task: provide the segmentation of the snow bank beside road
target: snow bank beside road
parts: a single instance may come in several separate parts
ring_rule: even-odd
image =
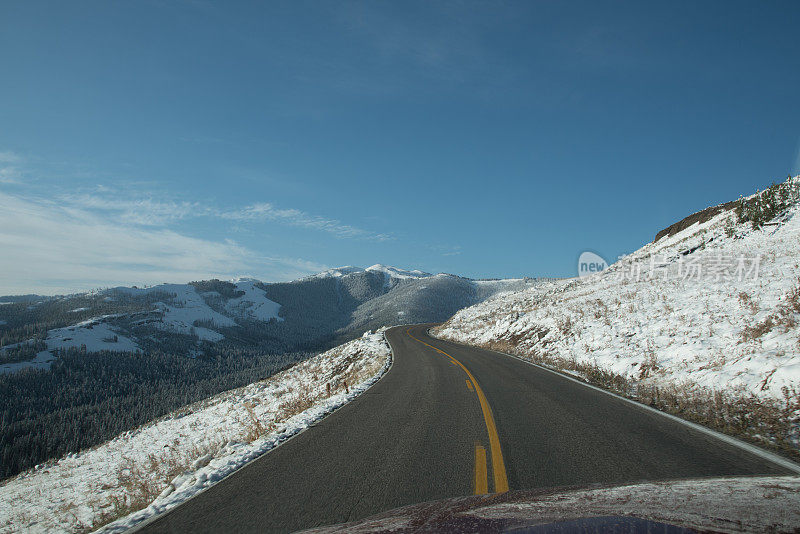
[[[120,532],[148,518],[172,508],[288,439],[367,389],[388,369],[391,360],[389,348],[381,333],[371,333],[305,361],[263,381],[223,393],[180,410],[92,449],[44,465],[6,481],[0,487],[0,532],[78,532],[120,518],[104,527],[107,532]]]
[[[800,209],[796,204],[784,215],[758,229],[733,222],[736,216],[728,211],[645,246],[600,273],[576,279],[546,283],[517,292],[503,294],[460,312],[433,333],[443,338],[493,348],[581,375],[635,397],[645,389],[659,395],[668,390],[674,391],[676,409],[697,420],[691,409],[680,405],[680,394],[698,394],[715,403],[715,393],[782,404],[781,413],[774,412],[774,424],[783,427],[786,448],[800,449],[796,425],[800,418],[800,329]],[[756,416],[750,406],[742,405],[738,415],[732,409],[720,426],[743,427],[751,424],[744,419]],[[752,433],[775,432],[775,428],[750,429]],[[709,405],[701,408],[718,413],[721,406]],[[799,178],[786,182],[798,186]]]

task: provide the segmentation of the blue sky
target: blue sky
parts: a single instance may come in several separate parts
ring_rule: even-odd
[[[800,171],[800,2],[221,2],[160,0],[131,2],[1,2],[0,13],[0,293],[54,293],[102,286],[250,275],[266,280],[286,280],[333,266],[383,264],[477,277],[574,276],[578,254],[589,248],[612,260],[652,239],[658,230],[698,209],[732,199]]]

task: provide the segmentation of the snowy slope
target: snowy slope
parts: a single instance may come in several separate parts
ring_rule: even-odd
[[[15,372],[24,368],[49,369],[50,365],[55,358],[53,351],[57,349],[66,349],[71,348],[84,349],[88,352],[107,351],[135,351],[139,349],[138,345],[131,339],[121,334],[106,322],[117,315],[106,315],[79,322],[72,326],[50,330],[45,341],[47,349],[37,353],[36,357],[28,361],[0,364],[0,373]],[[2,348],[4,349],[15,347],[25,343],[15,343]]]
[[[405,270],[379,264],[375,264],[365,269],[366,272],[372,272],[383,273],[385,278],[384,286],[389,287],[393,280],[398,280],[424,278],[430,277],[431,274],[416,270]]]
[[[391,357],[382,332],[371,333],[298,364],[263,381],[223,393],[175,412],[94,448],[53,461],[3,482],[0,488],[0,532],[76,532],[106,522],[137,500],[145,508],[108,526],[105,531],[120,532],[151,516],[176,506],[297,433],[367,389],[389,368]],[[131,494],[131,483],[140,490]],[[327,394],[326,384],[331,384],[331,396]],[[346,392],[345,383],[352,386]]]
[[[237,278],[233,282],[237,290],[245,292],[243,296],[228,300],[225,307],[232,315],[251,319],[261,321],[267,322],[273,319],[280,321],[284,320],[278,314],[280,310],[280,305],[272,301],[267,298],[264,291],[256,286],[260,281],[250,278]]]
[[[752,395],[792,402],[800,388],[800,331],[796,326],[800,316],[800,209],[796,205],[781,219],[756,230],[745,224],[732,224],[732,212],[724,212],[702,224],[696,224],[672,236],[649,243],[598,274],[576,279],[547,282],[519,292],[507,293],[461,311],[435,332],[442,338],[491,347],[582,374],[593,368],[623,377],[634,386],[647,385],[677,390],[722,391],[737,395]]]
[[[237,326],[236,318],[259,321],[283,320],[278,316],[280,305],[268,299],[263,290],[257,287],[259,281],[245,278],[233,281],[235,290],[242,295],[226,300],[223,308],[226,313],[221,313],[212,308],[192,284],[164,284],[146,288],[117,287],[106,291],[105,302],[113,302],[122,296],[137,299],[155,297],[160,298],[150,305],[151,313],[132,324],[147,323],[163,332],[194,336],[200,341],[217,342],[225,338],[217,329]],[[49,330],[46,338],[47,350],[40,352],[33,360],[0,365],[0,373],[16,371],[27,367],[47,369],[54,358],[53,350],[71,348],[84,349],[88,352],[109,351],[135,351],[142,348],[132,335],[125,335],[119,320],[132,319],[135,315],[119,313],[102,315],[77,322],[71,326]],[[70,309],[69,313],[92,311],[85,307]],[[14,347],[19,344],[11,344],[1,349]],[[206,326],[197,326],[197,321]]]
[[[139,347],[135,342],[112,329],[106,321],[112,316],[102,316],[97,318],[91,319],[66,328],[55,329],[48,332],[48,336],[46,340],[47,346],[50,351],[57,348],[85,348],[87,352],[95,352],[104,350],[117,351],[136,351]]]
[[[186,284],[163,284],[144,289],[120,287],[115,290],[137,296],[149,293],[165,293],[174,295],[170,302],[157,302],[155,307],[163,312],[162,322],[157,326],[165,330],[189,335],[193,333],[202,340],[217,341],[223,339],[223,335],[210,328],[193,326],[195,321],[208,321],[219,327],[228,327],[237,325],[233,319],[214,310],[206,303],[193,286]]]
[[[20,370],[29,368],[32,369],[40,369],[45,370],[49,369],[55,358],[49,350],[45,350],[37,353],[35,357],[30,360],[12,363],[0,364],[0,374],[7,373],[13,373]]]

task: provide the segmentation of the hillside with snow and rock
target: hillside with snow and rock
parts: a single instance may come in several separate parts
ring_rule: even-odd
[[[797,325],[800,315],[800,176],[750,197],[696,214],[660,233],[657,240],[622,258],[602,272],[572,279],[551,281],[518,291],[505,293],[460,311],[432,333],[442,338],[487,347],[574,374],[623,394],[718,429],[776,447],[793,456],[800,450],[800,330]]]

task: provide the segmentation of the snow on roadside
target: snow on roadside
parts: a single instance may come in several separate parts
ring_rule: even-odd
[[[800,389],[800,251],[800,207],[794,205],[785,216],[758,229],[734,222],[735,214],[726,211],[701,224],[695,224],[674,235],[647,244],[600,273],[581,278],[548,282],[520,291],[504,294],[459,312],[433,333],[443,338],[488,347],[569,369],[592,368],[622,376],[632,384],[710,392],[718,391],[792,403]],[[800,176],[787,183],[800,184]],[[731,269],[720,273],[720,264]]]
[[[391,354],[381,329],[309,359],[265,380],[217,395],[184,408],[86,451],[71,454],[4,481],[0,487],[0,532],[75,532],[99,525],[117,516],[123,516],[103,528],[104,532],[121,532],[148,518],[174,507],[273,448],[363,392],[381,377],[391,364]],[[141,511],[130,510],[138,502]]]
[[[648,244],[601,273],[583,278],[548,282],[519,292],[507,293],[461,311],[434,332],[442,338],[483,345],[494,341],[512,344],[521,355],[542,351],[558,357],[594,364],[634,380],[646,375],[653,382],[690,382],[710,388],[742,387],[753,394],[782,396],[782,386],[800,387],[800,333],[796,326],[777,326],[757,339],[742,339],[743,332],[773,315],[800,283],[800,207],[793,207],[785,223],[760,230],[742,230],[739,235],[728,237],[724,232],[730,212],[725,212],[702,224],[696,224],[675,235]],[[707,266],[719,257],[760,257],[759,275],[716,280],[676,273],[684,251],[703,244],[702,248],[686,256]],[[652,280],[648,277],[651,259],[663,266]],[[638,264],[642,268],[640,280],[629,274]],[[655,365],[649,374],[646,365]],[[689,269],[687,259],[682,269]]]

